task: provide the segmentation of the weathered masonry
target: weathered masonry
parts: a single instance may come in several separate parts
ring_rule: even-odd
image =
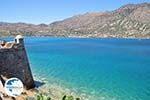
[[[21,35],[17,35],[14,41],[8,41],[10,42],[2,41],[0,43],[0,75],[5,77],[7,78],[16,77],[20,79],[23,83],[26,88],[29,89],[35,87],[34,81],[33,78],[29,64],[26,52],[24,45],[24,40],[22,39],[24,39]]]

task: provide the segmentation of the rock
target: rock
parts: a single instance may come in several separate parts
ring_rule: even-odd
[[[0,79],[0,96],[2,92],[3,94],[4,92],[3,85]]]

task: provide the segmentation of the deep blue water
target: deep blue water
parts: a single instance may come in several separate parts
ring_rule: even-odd
[[[29,37],[25,39],[26,48],[30,62],[31,67],[34,75],[38,76],[43,77],[47,80],[49,84],[57,82],[59,84],[66,87],[78,92],[79,93],[85,93],[94,96],[93,100],[150,100],[150,40],[142,39],[143,40],[133,39],[98,39],[90,38],[86,39],[82,38],[83,39],[75,38],[33,38]]]

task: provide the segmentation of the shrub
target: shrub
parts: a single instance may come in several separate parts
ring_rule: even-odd
[[[42,94],[38,94],[40,95],[37,95],[36,100],[51,100],[51,98],[43,95]]]
[[[62,99],[63,100],[80,100],[80,98],[73,99],[75,98],[72,96],[68,96],[64,95]]]

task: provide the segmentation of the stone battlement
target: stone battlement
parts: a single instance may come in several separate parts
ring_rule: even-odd
[[[10,42],[4,41],[4,40],[0,42],[0,76],[3,76],[9,78],[16,77],[20,79],[23,83],[26,88],[29,89],[34,87],[35,86],[31,71],[28,60],[26,52],[24,45],[24,38],[20,35],[19,35],[13,40],[15,41],[8,41]]]
[[[0,40],[0,51],[2,49],[6,49],[17,48],[24,47],[23,37],[21,35],[17,35],[14,40],[15,41],[10,41]]]

